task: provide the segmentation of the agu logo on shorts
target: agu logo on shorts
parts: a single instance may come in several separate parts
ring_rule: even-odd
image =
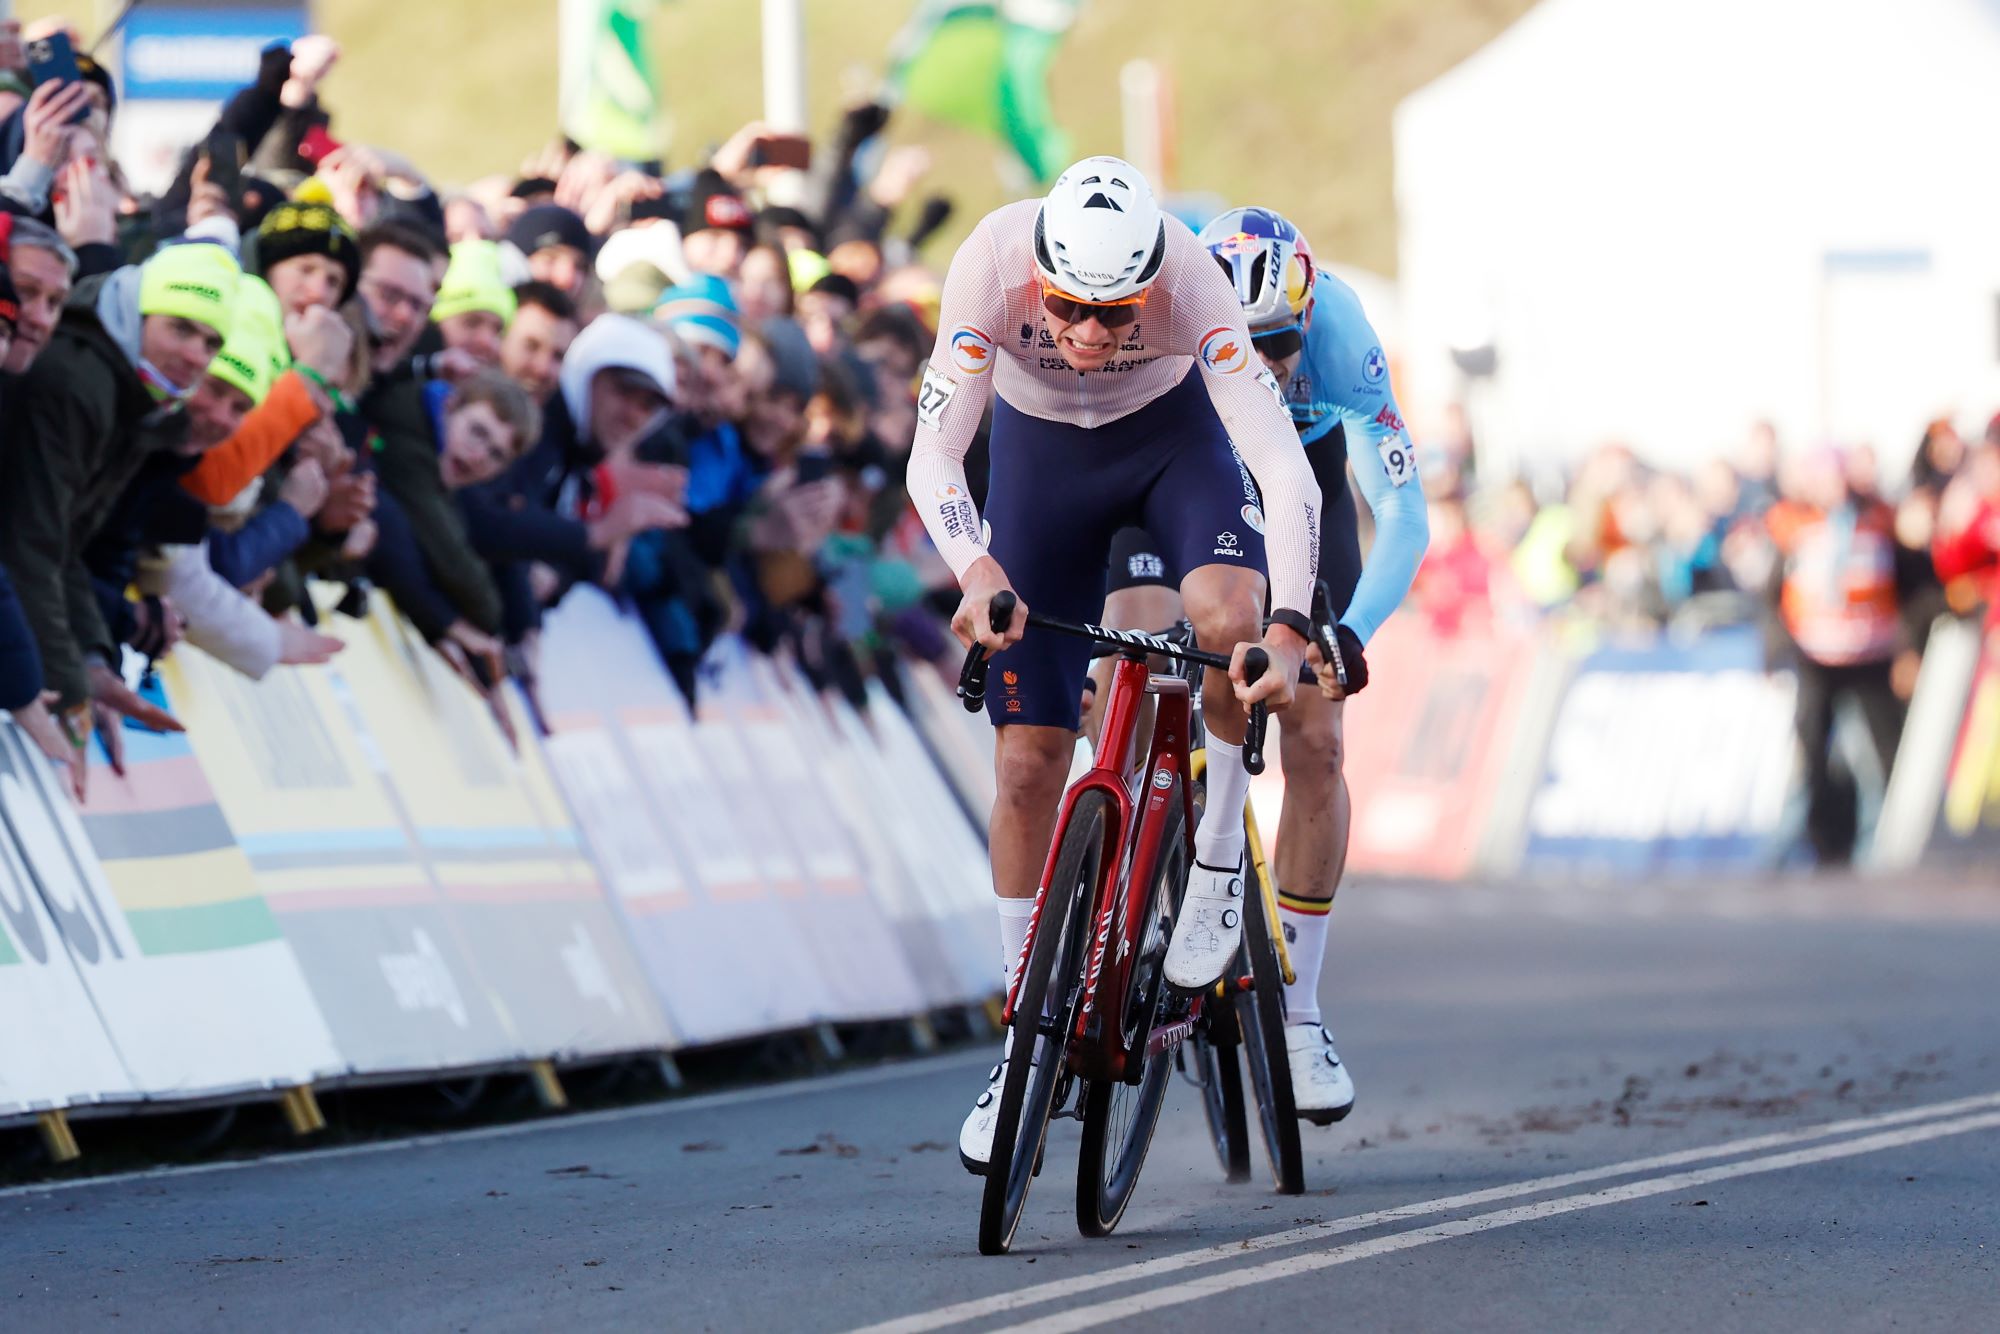
[[[961,326],[952,332],[950,340],[951,357],[955,366],[965,373],[975,375],[983,373],[991,366],[994,344],[992,339],[982,331],[972,326]]]
[[[1248,341],[1228,327],[1219,327],[1206,333],[1199,343],[1199,355],[1205,366],[1212,372],[1218,374],[1234,374],[1244,369],[1250,363]]]

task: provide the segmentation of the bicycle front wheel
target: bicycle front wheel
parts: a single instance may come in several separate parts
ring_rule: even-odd
[[[994,1139],[982,1196],[978,1243],[981,1254],[1003,1255],[1011,1246],[1042,1151],[1060,1089],[1067,1088],[1066,1049],[1083,978],[1089,914],[1101,866],[1110,797],[1090,792],[1081,798],[1064,832],[1055,871],[1043,897],[1010,1028],[1010,1055],[997,1113]]]
[[[1274,938],[1275,925],[1266,913],[1266,899],[1259,885],[1247,886],[1242,951],[1249,959],[1252,989],[1238,997],[1237,1010],[1243,1037],[1243,1046],[1257,1102],[1260,1126],[1277,1193],[1289,1195],[1303,1194],[1304,1185],[1301,1142],[1285,1037],[1284,981]]]
[[[1184,1003],[1164,985],[1162,970],[1177,911],[1185,889],[1189,866],[1184,835],[1179,785],[1169,794],[1160,847],[1160,859],[1136,933],[1139,941],[1122,1019],[1124,1029],[1136,1047],[1131,1059],[1144,1063],[1137,1084],[1119,1080],[1092,1080],[1086,1087],[1078,1172],[1077,1213],[1079,1228],[1085,1236],[1102,1237],[1112,1233],[1129,1203],[1161,1112],[1172,1071],[1172,1053],[1164,1050],[1148,1059],[1145,1053],[1150,1032]]]

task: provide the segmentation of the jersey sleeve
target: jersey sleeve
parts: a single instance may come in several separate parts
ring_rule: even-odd
[[[1189,233],[1183,255],[1193,255],[1178,267],[1170,351],[1193,356],[1232,444],[1259,487],[1263,503],[1272,608],[1310,615],[1320,541],[1320,492],[1293,425],[1283,391],[1255,354],[1242,310],[1227,280]]]
[[[1429,543],[1427,508],[1410,438],[1393,394],[1386,359],[1374,331],[1352,295],[1343,288],[1324,315],[1337,316],[1325,331],[1336,340],[1329,387],[1336,394],[1354,478],[1375,519],[1376,533],[1348,608],[1341,619],[1365,645],[1406,597]]]
[[[1005,291],[995,258],[992,217],[987,218],[970,235],[954,257],[944,284],[939,311],[939,335],[921,379],[917,408],[918,421],[908,468],[908,491],[931,539],[957,578],[985,553],[979,516],[968,485],[963,462],[991,399],[996,333],[1005,317]]]

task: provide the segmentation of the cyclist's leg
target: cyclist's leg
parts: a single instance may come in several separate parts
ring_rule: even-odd
[[[1122,431],[1094,431],[1026,416],[996,398],[990,442],[990,482],[986,506],[988,548],[1027,607],[1069,621],[1089,620],[1102,606],[1106,562],[1112,535],[1125,521],[1132,495],[1144,492],[1152,467]],[[1005,985],[1012,989],[1079,728],[1081,688],[1090,658],[1086,641],[1049,633],[1031,633],[993,659],[986,706],[996,729],[996,798],[988,831],[998,913]],[[1014,1053],[1006,1051],[960,1131],[960,1161],[981,1172],[990,1157],[1005,1063]]]
[[[1327,702],[1315,691],[1302,693],[1281,724],[1280,752],[1287,794],[1278,828],[1274,870],[1281,893],[1280,909],[1297,980],[1287,991],[1288,1012],[1304,1021],[1318,1020],[1317,990],[1330,905],[1344,871],[1351,810],[1345,773],[1342,731],[1344,702]],[[1358,533],[1358,514],[1347,478],[1344,435],[1339,428],[1306,448],[1323,495],[1319,575],[1328,585],[1333,616],[1344,614],[1359,579],[1362,563]]]
[[[1322,1022],[1318,995],[1333,897],[1344,869],[1351,810],[1344,769],[1343,702],[1326,701],[1315,691],[1306,691],[1284,717],[1280,734],[1280,753],[1286,784],[1274,869],[1279,889],[1279,915],[1294,971],[1294,981],[1286,987],[1287,1037],[1294,1101],[1300,1111],[1321,1120],[1344,1116],[1356,1098],[1353,1082]],[[1345,443],[1339,428],[1307,448],[1323,495],[1320,572],[1329,589],[1332,615],[1340,616],[1349,604],[1361,570],[1357,511],[1347,479]]]
[[[1140,527],[1126,527],[1115,535],[1110,553],[1107,590],[1103,611],[1098,623],[1109,627],[1159,631],[1177,622],[1183,614],[1176,579],[1150,534]],[[1085,734],[1094,746],[1102,714],[1094,706],[1108,688],[1114,658],[1101,658],[1091,669],[1083,705]]]
[[[1180,574],[1183,605],[1203,650],[1227,655],[1241,642],[1259,640],[1265,597],[1263,519],[1255,488],[1204,392],[1178,403],[1177,429],[1163,443],[1172,446],[1168,464],[1145,501],[1146,524]],[[1233,953],[1241,930],[1243,828],[1241,812],[1249,787],[1242,757],[1245,716],[1224,673],[1204,673],[1204,724],[1207,735],[1207,804],[1195,837],[1196,861],[1166,964],[1166,978],[1179,989],[1199,989],[1215,981]]]

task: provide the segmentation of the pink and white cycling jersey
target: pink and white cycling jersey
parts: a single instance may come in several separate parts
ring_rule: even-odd
[[[939,317],[939,337],[924,373],[918,403],[918,426],[909,468],[909,488],[932,539],[959,578],[984,552],[980,522],[967,490],[963,460],[993,393],[1026,415],[1091,428],[1122,418],[1167,393],[1199,363],[1218,416],[1262,494],[1273,607],[1306,613],[1310,610],[1319,542],[1319,489],[1303,452],[1282,391],[1256,355],[1243,314],[1229,283],[1189,228],[1169,216],[1165,257],[1136,322],[1124,330],[1118,354],[1102,368],[1083,374],[1070,367],[1044,326],[1041,283],[1032,250],[1038,199],[1001,207],[984,218],[958,250],[945,281]]]

